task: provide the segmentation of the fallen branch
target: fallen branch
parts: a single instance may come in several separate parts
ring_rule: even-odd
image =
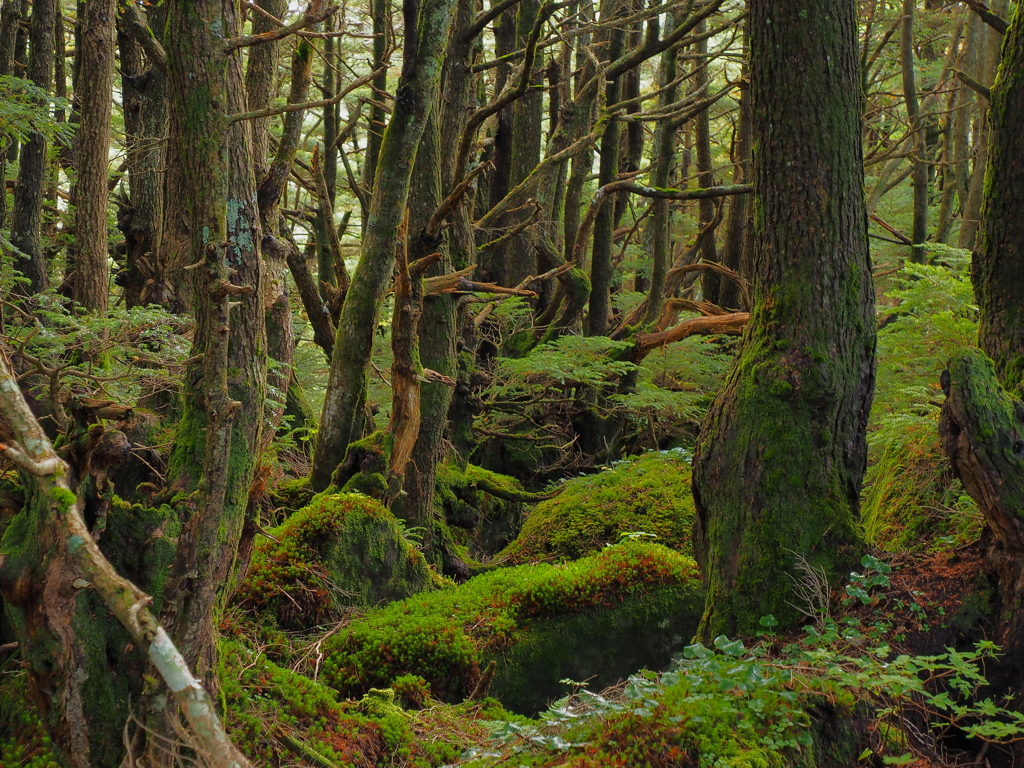
[[[639,362],[656,348],[696,335],[712,335],[723,334],[736,335],[741,333],[750,316],[746,311],[724,315],[692,318],[668,330],[652,333],[642,333],[637,335],[634,362]]]
[[[78,499],[69,486],[70,469],[59,457],[26,402],[6,359],[0,355],[0,408],[18,445],[1,445],[0,452],[35,477],[41,497],[48,500],[51,523],[56,527],[84,577],[158,670],[191,726],[193,738],[212,768],[248,768],[249,762],[230,740],[219,717],[215,703],[200,682],[194,677],[181,654],[147,606],[152,602],[152,598],[118,573],[102,553],[82,517]]]

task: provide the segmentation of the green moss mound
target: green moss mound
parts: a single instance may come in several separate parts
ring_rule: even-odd
[[[690,467],[679,450],[648,453],[637,458],[617,463],[610,470],[568,481],[560,495],[538,505],[529,515],[518,538],[497,556],[496,561],[505,564],[518,564],[545,560],[577,558],[600,549],[606,544],[617,542],[623,534],[642,532],[656,536],[659,543],[684,552],[690,552],[690,538],[695,512],[691,489]]]
[[[868,542],[888,552],[910,552],[945,546],[954,546],[976,539],[984,528],[984,521],[975,503],[966,493],[961,483],[953,477],[949,463],[940,445],[937,424],[929,420],[910,424],[900,438],[885,445],[878,461],[869,468],[866,476],[862,507],[862,520]]]
[[[480,670],[490,659],[499,661],[493,687],[511,710],[529,713],[561,690],[557,680],[590,671],[614,682],[640,666],[662,665],[691,637],[703,608],[703,589],[694,561],[660,545],[630,542],[563,566],[539,565],[502,569],[478,576],[458,588],[415,597],[371,612],[329,639],[324,646],[323,680],[347,696],[360,696],[373,687],[384,688],[401,675],[420,675],[441,700],[460,701],[471,693],[480,678]],[[586,648],[598,650],[600,657],[581,656]]]
[[[255,548],[249,570],[235,599],[244,608],[274,615],[279,626],[290,629],[307,629],[326,622],[342,604],[360,606],[401,599],[431,588],[432,577],[423,555],[406,541],[394,516],[376,501],[360,494],[323,494],[271,532],[276,541],[262,539]]]

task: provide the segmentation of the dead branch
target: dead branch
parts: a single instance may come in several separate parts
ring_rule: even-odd
[[[301,18],[291,24],[260,34],[241,36],[227,39],[223,43],[223,49],[225,53],[230,53],[240,48],[276,41],[296,33],[308,27],[313,26],[323,21],[336,12],[340,6],[334,5],[327,5],[320,8],[320,0],[313,0]]]
[[[691,318],[669,330],[652,333],[642,333],[637,335],[633,362],[639,362],[656,348],[679,341],[694,335],[715,335],[722,334],[739,335],[751,316],[746,311],[718,316]]]

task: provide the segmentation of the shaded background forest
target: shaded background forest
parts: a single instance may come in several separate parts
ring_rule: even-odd
[[[818,58],[844,77],[831,130],[862,120],[859,135],[823,135],[864,161],[821,171],[837,201],[864,182],[869,259],[857,200],[848,227],[819,244],[821,270],[779,276],[755,234],[754,153],[775,109],[798,114],[816,56],[798,41],[829,26],[817,13],[789,52],[751,54],[751,7],[738,0],[642,2],[413,0],[300,6],[283,1],[128,4],[104,0],[5,0],[0,15],[3,350],[36,417],[66,463],[85,523],[118,571],[154,597],[153,610],[201,681],[221,699],[230,731],[251,759],[371,765],[374,760],[452,762],[476,733],[435,754],[359,729],[331,742],[306,721],[327,718],[335,735],[348,714],[317,681],[361,703],[358,716],[402,732],[393,706],[482,698],[493,683],[505,707],[532,716],[571,672],[527,673],[558,646],[596,631],[573,613],[621,603],[628,618],[596,619],[608,638],[666,621],[635,653],[588,660],[586,643],[569,651],[609,684],[645,665],[665,664],[682,637],[758,632],[769,605],[786,627],[828,616],[828,602],[783,577],[786,568],[834,582],[870,545],[893,551],[936,547],[953,552],[979,538],[984,517],[951,472],[939,441],[940,375],[952,353],[977,341],[979,311],[968,273],[979,236],[991,139],[988,105],[1016,4],[901,0],[846,3],[852,38]],[[839,297],[824,348],[854,349],[839,377],[852,393],[835,421],[848,467],[829,476],[828,507],[784,554],[762,543],[765,593],[744,604],[735,583],[711,582],[710,610],[693,560],[644,541],[696,554],[707,575],[723,548],[705,511],[729,507],[728,455],[697,441],[702,422],[729,426],[722,391],[756,300],[825,285]],[[2,483],[4,651],[29,674],[9,676],[39,711],[6,732],[11,765],[37,748],[25,743],[42,725],[71,765],[117,765],[126,749],[152,765],[173,763],[178,721],[156,679],[143,685],[145,660],[91,590],[67,578],[72,559],[42,495],[11,468]],[[799,184],[810,183],[798,153],[769,152],[778,184],[772,222],[803,221]],[[421,609],[385,607],[357,629],[340,630],[366,607],[428,592],[436,598],[412,632],[399,617]],[[276,684],[290,713],[309,705],[298,742],[255,697]],[[551,646],[516,641],[527,616],[562,621]],[[455,643],[444,661],[412,670],[396,637],[416,648]],[[752,104],[751,68],[773,73],[779,100]],[[462,616],[488,634],[452,642],[440,617]],[[587,557],[556,577],[507,567]],[[427,727],[458,730],[483,715],[460,710]],[[794,735],[810,728],[795,712],[781,750],[806,746]],[[788,471],[783,439],[758,462]],[[393,691],[381,710],[364,698],[374,686]],[[794,501],[794,526],[818,496]],[[698,501],[691,499],[690,462],[696,449]],[[496,672],[489,660],[524,654]],[[873,559],[864,579],[888,573]],[[981,638],[976,625],[955,639]]]

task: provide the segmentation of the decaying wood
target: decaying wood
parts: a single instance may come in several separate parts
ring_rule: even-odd
[[[49,506],[49,520],[84,577],[156,667],[176,699],[192,729],[193,738],[210,766],[218,768],[245,768],[251,764],[230,741],[218,716],[215,703],[191,672],[167,633],[148,609],[151,598],[130,582],[119,575],[100,550],[82,518],[78,500],[69,487],[69,468],[58,456],[24,399],[6,359],[0,356],[0,409],[14,435],[16,443],[0,445],[0,452],[36,480],[39,493]]]
[[[998,639],[1008,663],[1018,668],[1024,663],[1021,653],[1024,649],[1024,403],[1008,394],[996,378],[993,363],[979,349],[968,349],[953,357],[940,381],[947,398],[942,408],[939,428],[943,446],[955,472],[983,514],[991,532],[987,555],[989,566],[998,577],[1001,627]]]

